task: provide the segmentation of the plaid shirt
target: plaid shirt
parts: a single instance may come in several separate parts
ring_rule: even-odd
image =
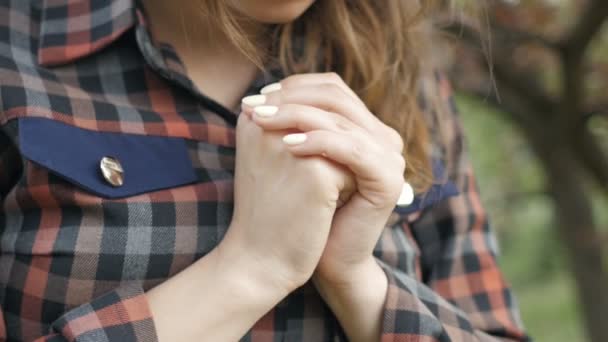
[[[236,114],[203,95],[189,78],[176,53],[166,44],[153,45],[139,4],[132,0],[0,0],[0,261],[0,341],[157,341],[154,324],[144,292],[190,265],[215,247],[227,231],[232,213]],[[446,123],[447,145],[437,146],[455,161],[447,170],[436,164],[437,173],[447,172],[449,181],[436,185],[409,207],[397,207],[377,245],[375,256],[390,280],[382,325],[382,341],[432,341],[525,340],[516,305],[496,262],[496,244],[479,197],[456,111]],[[338,341],[347,339],[338,322],[310,282],[289,295],[255,324],[242,341]],[[114,187],[104,182],[98,166],[102,156],[113,156],[122,162],[125,172],[124,186]],[[248,93],[256,93],[272,77],[260,76]],[[450,101],[449,87],[443,81],[443,99]]]

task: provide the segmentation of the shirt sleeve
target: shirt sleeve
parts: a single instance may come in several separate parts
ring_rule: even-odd
[[[0,234],[2,233],[3,219],[4,221],[2,208],[4,199],[9,190],[12,186],[12,177],[15,159],[15,154],[17,153],[14,146],[6,134],[0,129]],[[1,306],[0,308],[0,341],[5,341],[7,337],[4,315]]]
[[[138,285],[125,285],[94,299],[89,302],[64,313],[52,323],[48,335],[37,338],[34,342],[53,341],[51,342],[110,341],[139,342],[153,342],[157,341],[156,333],[148,303],[142,287]],[[3,229],[4,222],[2,206],[5,198],[18,180],[21,169],[21,160],[18,150],[8,136],[0,129],[0,236]],[[11,327],[7,323],[7,315],[0,306],[0,341],[6,341]],[[4,302],[17,299],[5,297]],[[4,296],[11,295],[4,292]]]
[[[479,194],[474,174],[468,157],[461,125],[449,91],[449,85],[442,84],[443,98],[450,103],[448,117],[443,119],[446,127],[442,135],[449,144],[442,149],[452,158],[448,168],[448,179],[458,187],[458,194],[444,199],[407,217],[398,217],[384,232],[375,251],[378,262],[387,275],[389,283],[384,312],[381,341],[525,341],[529,339],[524,332],[515,300],[497,264],[497,246],[484,209],[480,202]]]
[[[18,171],[15,166],[18,159],[17,157],[18,153],[14,145],[4,131],[0,130],[0,219],[4,221],[2,208],[4,205],[4,199],[6,195],[13,186],[15,175]],[[5,341],[7,337],[6,326],[4,319],[4,313],[1,306],[0,308],[0,341]],[[3,224],[0,220],[0,234],[2,233],[2,228]]]
[[[77,342],[84,341],[114,341],[137,342],[155,342],[157,338],[153,321],[147,300],[141,287],[137,285],[125,285],[65,313],[52,324],[52,334],[40,338],[35,342],[50,341],[56,342],[71,341]]]
[[[0,204],[2,204],[5,197],[13,187],[19,174],[21,173],[21,163],[19,153],[17,149],[6,133],[0,129]]]
[[[118,288],[74,309],[66,312],[51,324],[51,330],[47,335],[37,338],[34,342],[50,342],[111,341],[138,342],[153,342],[157,341],[154,325],[148,303],[141,287],[132,285],[127,285]],[[0,309],[0,341],[6,340],[7,332],[6,322]]]

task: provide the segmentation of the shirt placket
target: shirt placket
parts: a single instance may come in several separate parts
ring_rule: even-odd
[[[187,74],[185,65],[173,47],[169,44],[161,42],[158,46],[154,44],[142,9],[138,6],[136,9],[136,18],[135,35],[139,50],[140,50],[146,63],[163,78],[184,89],[202,103],[203,106],[219,115],[229,122],[232,126],[236,126],[237,114],[204,94],[199,89]],[[276,82],[279,78],[275,69],[273,72],[260,72],[248,89],[246,95],[257,94],[263,86],[269,83]]]

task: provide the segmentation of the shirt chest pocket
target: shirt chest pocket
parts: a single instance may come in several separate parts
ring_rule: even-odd
[[[226,231],[231,217],[231,202],[220,203],[217,194],[232,191],[228,185],[225,190],[207,178],[211,171],[199,171],[201,160],[205,162],[206,151],[198,152],[200,144],[179,138],[116,133],[87,130],[50,119],[26,117],[18,119],[18,145],[26,164],[26,174],[17,198],[20,210],[6,212],[9,227],[4,233],[5,251],[30,255],[54,255],[57,262],[69,265],[74,276],[80,279],[101,279],[109,282],[127,280],[160,280],[178,272],[214,247]],[[115,184],[102,173],[101,160],[108,156],[119,163],[122,170],[122,184]],[[90,266],[93,261],[96,266],[92,271]]]
[[[52,173],[88,192],[103,198],[117,199],[193,183],[198,179],[188,153],[188,149],[184,140],[179,138],[150,136],[86,130],[53,120],[41,118],[19,118],[19,144],[23,157],[47,169]]]

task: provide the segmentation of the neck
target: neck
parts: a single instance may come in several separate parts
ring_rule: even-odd
[[[235,109],[240,102],[239,100],[257,73],[257,68],[251,60],[247,58],[218,25],[216,20],[206,19],[198,1],[184,0],[148,0],[144,2],[153,38],[157,42],[169,43],[176,51],[185,65],[190,77],[202,92],[230,109]],[[258,25],[247,25],[244,29],[249,37],[257,37],[263,28]]]

